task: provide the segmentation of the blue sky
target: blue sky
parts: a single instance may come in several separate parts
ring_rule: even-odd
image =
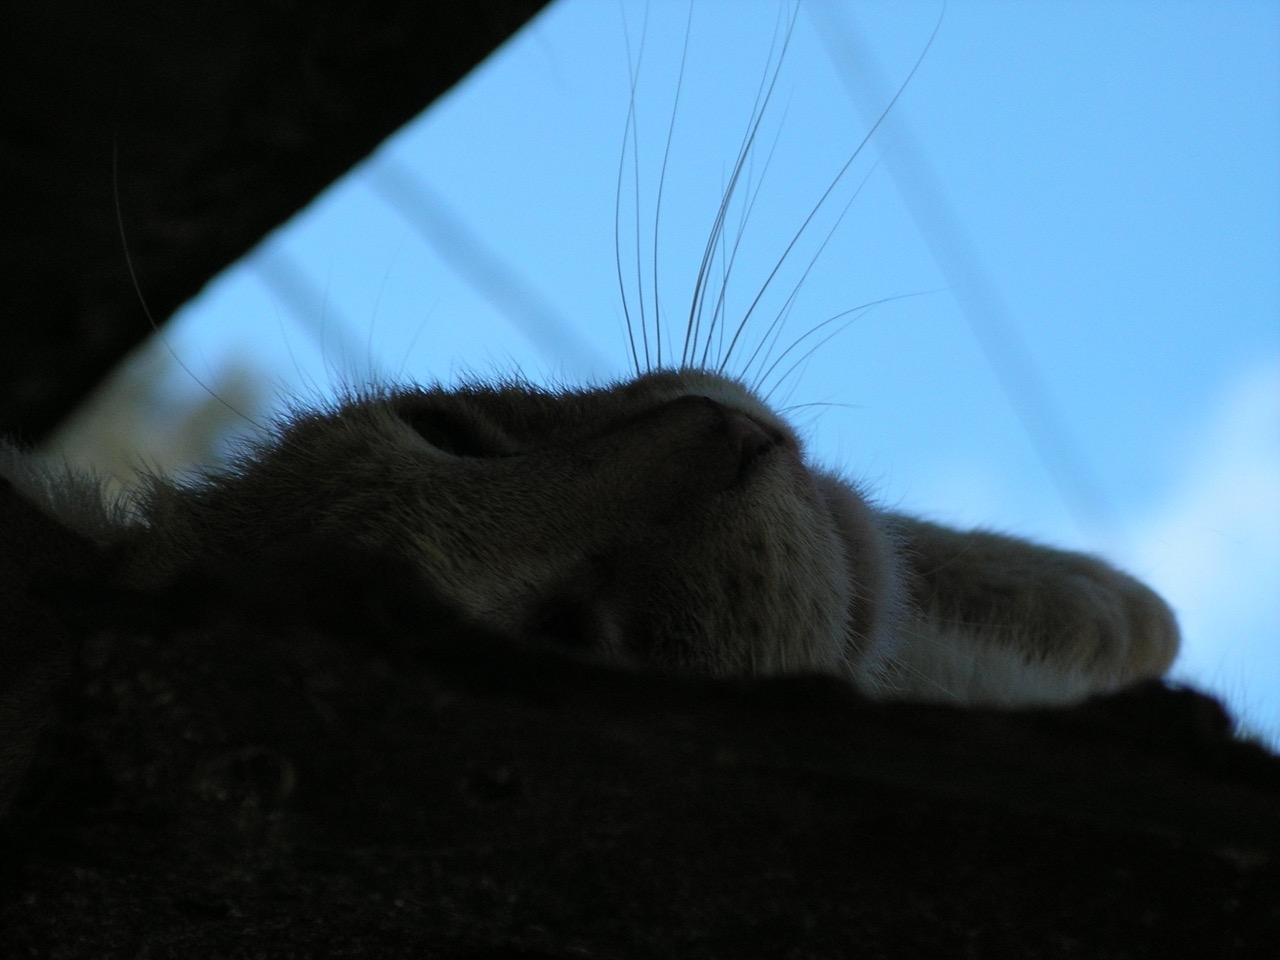
[[[1225,694],[1254,727],[1280,732],[1280,7],[1273,3],[951,1],[919,69],[783,269],[748,328],[758,339],[804,273],[781,346],[839,312],[878,301],[773,390],[774,404],[789,407],[818,458],[863,483],[883,503],[950,522],[989,525],[1053,543],[1101,551],[1161,589],[1178,611],[1187,639],[1176,673]],[[636,68],[636,153],[628,156],[621,222],[651,281],[656,223],[659,306],[674,330],[778,35],[779,5],[765,0],[685,3],[561,0],[426,113],[186,307],[166,338],[190,371],[170,378],[190,398],[192,375],[214,385],[251,365],[279,397],[316,396],[371,377],[431,380],[514,371],[543,383],[617,379],[630,370],[614,258],[615,197],[633,64]],[[728,287],[728,312],[741,315],[795,232],[910,72],[938,21],[937,4],[815,3],[800,13],[747,176],[754,203]],[[656,192],[675,108],[661,207]],[[688,53],[677,109],[673,106],[686,34]],[[833,238],[814,255],[847,203]]]

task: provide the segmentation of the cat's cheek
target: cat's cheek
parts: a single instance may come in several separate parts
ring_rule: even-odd
[[[590,556],[567,573],[549,582],[547,587],[527,598],[521,606],[518,634],[563,649],[622,662],[631,661],[625,638],[623,606],[619,598],[618,565],[613,559],[603,556]]]
[[[849,604],[846,634],[846,658],[856,678],[869,676],[892,655],[892,648],[902,615],[904,599],[898,553],[894,540],[878,512],[848,483],[833,475],[812,471],[810,475],[821,506],[842,547],[843,564],[849,583]]]

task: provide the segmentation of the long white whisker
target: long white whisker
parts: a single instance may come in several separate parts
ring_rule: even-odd
[[[229,411],[261,431],[265,426],[234,406],[206,383],[183,361],[161,330],[147,302],[140,283],[130,249],[124,222],[119,186],[119,144],[113,139],[112,148],[112,187],[117,227],[128,274],[140,306],[154,333],[164,345],[165,349],[183,371],[206,393]]]
[[[846,216],[875,170],[874,164],[867,172],[852,193],[828,230],[821,243],[796,281],[781,310],[766,330],[742,370],[742,374],[745,378],[763,348],[764,355],[761,361],[762,368],[768,362],[773,348],[780,336],[790,310],[809,276]],[[751,308],[752,311],[769,284],[767,280],[765,286],[761,288]],[[778,261],[775,271],[782,266],[782,260]]]
[[[745,329],[746,324],[766,291],[817,214],[824,206],[890,113],[918,71],[934,41],[940,28],[942,20],[940,15],[928,40],[902,83],[841,168],[828,184],[826,188],[788,243],[754,298],[740,329]],[[731,342],[728,353],[722,357],[719,369],[722,373],[738,340],[736,335]]]
[[[639,300],[639,321],[644,357],[644,370],[652,369],[644,307],[644,287],[641,275],[639,225],[638,131],[636,117],[636,94],[638,82],[639,62],[642,58],[647,31],[648,8],[646,7],[637,61],[632,60],[629,26],[624,12],[622,18],[623,35],[627,58],[630,86],[628,110],[619,160],[615,197],[614,231],[615,263],[619,289],[633,362],[637,375],[643,372],[635,340],[635,325],[632,318],[622,264],[621,245],[621,223],[622,183],[624,179],[628,144],[632,146],[632,162],[634,179],[637,285]]]
[[[748,123],[748,130],[738,154],[706,242],[701,263],[698,270],[687,323],[685,341],[686,349],[697,344],[700,338],[701,316],[706,293],[709,272],[731,203],[776,86],[790,41],[799,7],[790,17],[778,57],[778,62],[771,74],[766,70]],[[682,365],[686,365],[691,359],[687,352],[682,358]],[[771,48],[770,61],[774,54]]]
[[[711,339],[711,331],[719,328],[722,353],[725,310],[730,278],[740,247],[745,236],[747,223],[758,199],[782,133],[784,123],[780,122],[759,176],[750,192],[750,198],[744,206],[741,219],[736,231],[733,246],[726,262],[723,245],[724,231],[721,231],[721,247],[722,277],[719,294],[712,312],[711,323],[702,357],[699,362],[702,367],[706,367]],[[747,183],[753,183],[749,170]],[[698,309],[701,316],[702,304]]]
[[[762,388],[779,364],[805,341],[833,323],[845,317],[850,319],[809,349],[778,378],[778,383],[784,382],[794,369],[815,351],[866,313],[879,306],[889,303],[926,295],[937,291],[922,291],[917,293],[900,294],[871,301],[837,313],[815,325],[784,350],[762,373],[757,383]]]
[[[692,29],[693,5],[690,2],[674,97],[672,104],[660,172],[655,207],[652,249],[652,277],[655,331],[659,352],[659,366],[661,366],[661,306],[659,294],[659,269],[660,265],[659,248],[661,232],[661,218],[666,178],[685,75],[690,37]]]

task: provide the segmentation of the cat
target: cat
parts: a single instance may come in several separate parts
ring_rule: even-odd
[[[795,429],[746,383],[727,374],[709,333],[695,335],[678,363],[642,362],[633,339],[634,377],[586,389],[549,390],[518,380],[365,390],[283,419],[227,468],[184,483],[155,476],[121,499],[103,498],[90,478],[51,478],[11,451],[0,458],[0,470],[52,515],[106,549],[122,586],[158,588],[199,563],[236,563],[314,537],[400,557],[446,602],[477,623],[629,667],[722,676],[815,672],[839,674],[875,698],[1006,705],[1068,703],[1166,672],[1180,641],[1173,613],[1153,591],[1100,559],[982,530],[956,530],[880,508],[856,484],[812,464]],[[720,210],[726,209],[759,124],[756,114]],[[694,305],[716,297],[699,283]]]
[[[631,667],[723,676],[816,672],[840,674],[874,697],[1003,705],[1066,703],[1164,673],[1178,650],[1178,629],[1170,609],[1152,590],[1099,559],[985,531],[961,531],[879,509],[853,483],[809,465],[796,431],[740,382],[719,373],[688,367],[645,372],[630,380],[592,389],[551,391],[518,381],[365,391],[323,409],[296,412],[228,468],[185,483],[155,477],[123,502],[98,502],[87,478],[50,482],[37,472],[6,471],[52,513],[108,550],[120,584],[160,587],[196,563],[235,563],[314,536],[407,559],[442,598],[476,623]]]

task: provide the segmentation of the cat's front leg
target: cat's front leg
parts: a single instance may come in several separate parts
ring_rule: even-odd
[[[906,697],[997,704],[1062,703],[1165,673],[1176,655],[1180,635],[1172,610],[1152,589],[1096,557],[1046,547],[988,531],[962,531],[899,515],[885,518],[900,545],[907,609],[887,681],[890,689]]]

